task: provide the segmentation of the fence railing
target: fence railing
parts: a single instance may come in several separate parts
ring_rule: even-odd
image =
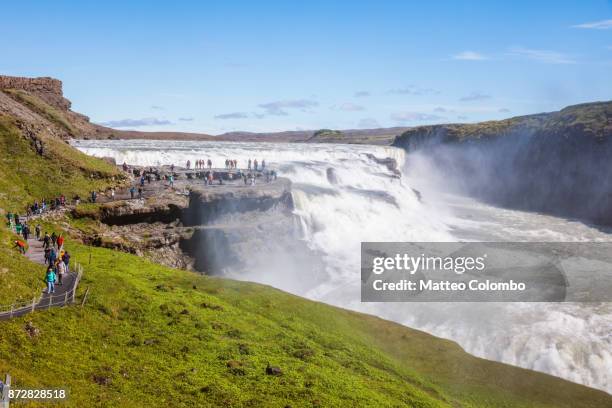
[[[73,265],[73,272],[69,273],[74,276],[74,280],[71,289],[58,295],[50,294],[46,297],[43,295],[35,297],[30,301],[26,301],[16,302],[9,305],[0,305],[0,319],[8,319],[38,310],[47,309],[56,306],[63,306],[69,304],[75,303],[76,299],[76,294],[78,285],[82,277],[83,272],[83,268],[81,264],[75,261]]]

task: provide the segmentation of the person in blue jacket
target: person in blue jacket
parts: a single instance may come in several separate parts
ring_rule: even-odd
[[[50,294],[54,293],[54,288],[56,277],[55,271],[54,270],[52,266],[49,266],[47,269],[45,280],[47,283],[47,293]]]

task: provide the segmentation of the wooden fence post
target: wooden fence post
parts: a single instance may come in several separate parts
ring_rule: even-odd
[[[10,312],[9,317],[10,318],[14,317],[13,316],[13,314],[14,304],[11,304]]]
[[[35,310],[36,301],[36,297],[34,297],[32,301],[31,313],[32,311],[32,314]]]
[[[48,309],[50,309],[52,302],[52,296],[53,298],[52,294],[49,294],[49,298]]]
[[[81,307],[83,307],[87,299],[87,298],[89,291],[89,287],[88,287],[85,292],[84,296],[81,303]]]
[[[4,385],[2,389],[2,394],[0,397],[2,398],[0,402],[2,403],[2,407],[0,408],[9,408],[10,399],[9,398],[9,392],[11,384],[11,378],[10,374],[6,374],[6,379]]]

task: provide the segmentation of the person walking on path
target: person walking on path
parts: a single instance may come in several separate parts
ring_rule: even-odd
[[[51,240],[52,246],[55,247],[57,243],[57,236],[54,231],[53,233],[52,231],[51,238],[50,236]]]
[[[174,176],[172,173],[169,177],[169,183],[171,188],[175,187],[174,186]]]
[[[60,234],[57,239],[57,246],[58,250],[61,250],[63,247],[64,241],[64,237]]]
[[[40,223],[35,226],[35,232],[36,240],[39,241],[40,241],[41,229]]]
[[[47,283],[47,293],[50,294],[54,293],[55,289],[55,285],[56,275],[54,271],[52,266],[49,266],[46,273],[45,280]]]
[[[208,164],[208,168],[211,169],[212,167],[212,163],[211,159],[208,159],[207,164]]]
[[[96,203],[97,197],[97,193],[96,191],[92,191],[91,194],[91,199],[92,203]]]
[[[143,195],[143,189],[144,188],[140,187],[138,189],[138,195],[139,199],[142,199]]]
[[[24,225],[22,229],[22,234],[26,242],[28,242],[27,241],[29,237],[30,231],[29,227],[26,222]]]
[[[43,240],[43,248],[45,249],[49,249],[50,247],[51,242],[51,238],[48,233],[49,232],[45,232],[45,234]]]
[[[256,158],[253,163],[254,169],[256,172],[258,169],[258,162]]]
[[[250,158],[248,160],[248,164],[247,168],[250,172],[252,166],[252,162]]]
[[[56,270],[57,268],[58,283],[59,285],[63,285],[62,283],[63,277],[66,272],[66,266],[62,259],[60,258],[57,263],[57,265]]]
[[[135,188],[136,187],[132,186],[129,191],[130,193],[131,199],[134,199],[135,193]]]
[[[55,249],[53,248],[51,248],[49,253],[48,262],[49,266],[52,267],[55,263],[57,259],[57,253]]]
[[[70,259],[71,257],[68,251],[65,251],[64,256],[63,254],[62,259],[65,265],[66,269],[66,273],[70,273]]]

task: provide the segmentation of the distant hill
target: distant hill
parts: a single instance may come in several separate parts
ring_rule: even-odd
[[[395,127],[391,128],[363,129],[334,130],[328,129],[296,131],[272,132],[261,133],[243,132],[229,132],[217,136],[218,140],[237,141],[262,142],[298,142],[321,143],[339,143],[366,144],[387,145],[392,143],[395,137],[408,129],[407,127]]]

